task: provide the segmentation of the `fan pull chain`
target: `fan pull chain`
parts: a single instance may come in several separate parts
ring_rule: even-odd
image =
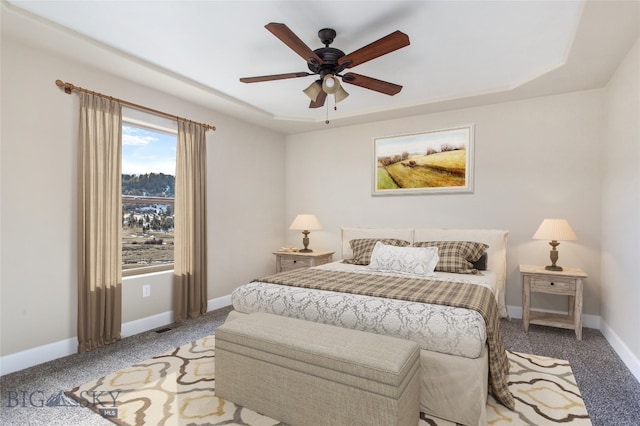
[[[325,123],[328,124],[330,123],[329,118],[329,112],[328,114],[329,108],[329,103],[327,100],[326,105],[326,119]],[[335,100],[335,96],[334,98],[334,111],[337,111],[337,103]]]
[[[329,112],[328,114],[329,108],[329,103],[327,100],[325,107],[326,105],[326,119],[325,123],[328,124],[329,124],[330,120],[329,122]]]

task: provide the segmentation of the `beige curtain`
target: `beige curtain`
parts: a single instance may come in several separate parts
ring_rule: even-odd
[[[207,312],[207,253],[206,238],[207,234],[206,223],[206,129],[198,124],[178,120],[178,135],[175,188],[174,253],[174,315],[176,323],[189,318],[195,318]]]
[[[78,352],[84,352],[119,340],[121,335],[121,130],[121,106],[118,102],[81,92],[79,164],[78,264]]]

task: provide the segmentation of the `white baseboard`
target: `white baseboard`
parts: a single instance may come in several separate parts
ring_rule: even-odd
[[[135,335],[140,333],[158,328],[173,323],[174,319],[173,311],[168,311],[166,312],[143,318],[122,324],[121,337],[123,338]]]
[[[208,312],[223,308],[232,305],[231,296],[232,295],[227,295],[218,298],[209,300],[208,303],[207,308]]]
[[[69,355],[76,354],[78,342],[77,337],[75,337],[44,345],[0,357],[0,375],[4,375]],[[173,323],[173,312],[170,311],[128,322],[123,324],[121,334],[123,338],[147,331]],[[227,295],[219,298],[209,300],[207,306],[209,311],[219,309],[231,305],[231,296]]]
[[[602,321],[600,316],[585,314],[583,317],[583,327],[590,328],[599,329],[603,335],[615,352],[629,369],[636,379],[640,382],[640,360],[608,325],[606,322]],[[522,306],[507,306],[508,313],[513,318],[522,319]],[[556,311],[548,311],[540,310],[546,312],[561,313]]]
[[[597,315],[583,314],[582,319],[583,323],[583,327],[596,329],[600,329],[601,319],[600,321],[600,316]],[[522,306],[507,306],[507,310],[510,317],[520,319],[522,318]],[[558,311],[541,309],[538,311],[542,312],[562,314],[567,312],[562,312]]]
[[[19,352],[0,357],[0,375],[4,375],[52,360],[67,356],[77,352],[78,342],[77,337],[75,337],[40,346]]]
[[[628,347],[610,327],[604,320],[601,325],[601,331],[618,356],[619,356],[624,363],[629,369],[636,379],[640,382],[640,360]]]

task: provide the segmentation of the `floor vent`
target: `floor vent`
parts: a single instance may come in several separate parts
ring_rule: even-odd
[[[157,333],[162,333],[172,330],[172,329],[168,327],[163,327],[165,328],[161,328],[154,331]]]

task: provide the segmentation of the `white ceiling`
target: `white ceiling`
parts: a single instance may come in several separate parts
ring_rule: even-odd
[[[232,1],[11,1],[2,7],[2,34],[46,47],[114,73],[220,111],[286,133],[324,129],[327,113],[333,126],[337,126],[502,101],[600,87],[604,85],[638,36],[639,1]],[[309,99],[301,92],[315,79],[311,77],[247,84],[239,82],[240,77],[307,71],[305,61],[263,27],[270,22],[283,22],[313,50],[322,46],[316,32],[328,26],[338,33],[332,46],[348,53],[399,29],[410,37],[410,46],[358,66],[350,71],[402,85],[402,91],[393,97],[348,84],[342,85],[351,95],[334,110],[333,99],[327,101],[331,108],[308,109]],[[82,80],[70,82],[82,86]]]

